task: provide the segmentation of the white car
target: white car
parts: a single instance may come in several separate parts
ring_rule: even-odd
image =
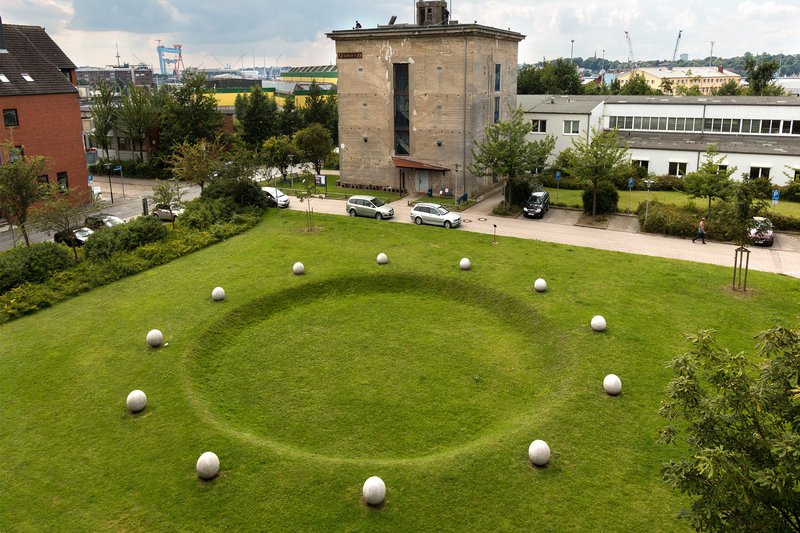
[[[461,217],[456,213],[452,213],[440,204],[426,203],[418,203],[413,206],[410,215],[412,221],[417,225],[426,224],[440,225],[446,228],[456,227],[460,225],[461,221]]]
[[[163,221],[174,222],[175,219],[184,212],[184,208],[180,204],[156,204],[155,208],[152,211],[152,215]]]
[[[275,187],[262,187],[261,189],[267,196],[269,205],[273,207],[288,208],[290,203],[289,197],[283,192]]]

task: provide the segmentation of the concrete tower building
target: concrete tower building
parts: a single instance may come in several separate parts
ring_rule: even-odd
[[[446,2],[421,0],[416,3],[416,24],[394,24],[395,17],[385,26],[334,31],[326,35],[336,42],[338,83],[340,170],[342,184],[364,188],[388,188],[406,191],[471,197],[490,187],[492,178],[476,177],[468,171],[475,142],[483,137],[485,126],[508,118],[508,107],[516,105],[516,88],[518,44],[525,36],[516,32],[450,20]]]

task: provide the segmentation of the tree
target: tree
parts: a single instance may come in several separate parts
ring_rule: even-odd
[[[628,148],[620,143],[616,130],[600,131],[593,129],[589,140],[582,137],[574,138],[572,148],[567,157],[565,172],[574,177],[582,184],[590,186],[593,192],[592,205],[592,215],[597,216],[597,190],[600,183],[607,181],[613,181],[614,177],[625,173],[630,167],[629,152]]]
[[[552,63],[554,84],[557,91],[551,91],[558,94],[578,95],[582,93],[582,83],[576,66],[573,62],[560,58]]]
[[[103,81],[101,81],[95,88],[95,94],[92,100],[92,120],[94,130],[92,134],[93,141],[105,152],[106,159],[109,159],[109,150],[110,144],[109,133],[114,129],[117,118],[117,108],[114,101],[115,92],[113,86]]]
[[[184,142],[176,146],[175,150],[169,158],[169,162],[173,176],[179,180],[199,185],[202,191],[206,182],[213,178],[214,174],[220,171],[222,164],[222,159],[224,147],[219,136],[210,141],[203,138],[194,144]]]
[[[31,209],[30,220],[31,226],[40,231],[53,233],[70,232],[75,227],[83,225],[86,215],[99,208],[99,203],[93,198],[87,205],[80,196],[77,190],[67,189],[62,189],[56,186],[48,186],[46,190],[46,194],[38,204]],[[78,261],[77,248],[77,242],[73,239],[69,239],[69,245],[72,249],[76,263]]]
[[[618,94],[627,95],[650,95],[659,94],[659,91],[651,88],[643,74],[634,72],[627,81],[621,87]]]
[[[663,78],[660,84],[659,89],[662,94],[669,95],[673,95],[674,85],[673,81],[667,78]]]
[[[702,93],[700,89],[699,85],[679,85],[675,91],[675,95],[682,96],[702,96]]]
[[[753,217],[762,215],[766,209],[766,202],[758,197],[757,184],[752,182],[756,180],[748,180],[748,174],[742,173],[742,182],[732,182],[731,187],[730,200],[724,205],[720,216],[729,227],[733,236],[733,240],[741,247],[745,247],[750,241],[750,229],[761,229]]]
[[[507,178],[512,185],[531,179],[531,176],[543,168],[555,145],[555,138],[549,135],[538,141],[529,141],[526,136],[531,130],[530,122],[525,121],[522,106],[514,108],[509,106],[509,120],[497,122],[486,127],[483,139],[477,142],[472,151],[473,161],[468,170],[476,175],[485,176],[489,175]],[[507,190],[505,201],[510,202],[512,197]]]
[[[147,133],[156,126],[158,118],[157,110],[148,89],[137,87],[131,82],[122,98],[117,113],[120,132],[131,143],[131,152],[135,150],[137,142],[139,146],[139,160],[143,162],[144,142]]]
[[[737,167],[728,167],[723,164],[726,156],[720,156],[716,145],[710,144],[707,148],[703,162],[697,171],[689,173],[684,177],[684,190],[693,198],[708,197],[708,208],[707,217],[711,217],[711,205],[714,198],[724,199],[730,194],[731,178]],[[723,171],[722,166],[726,166]]]
[[[152,199],[155,204],[162,204],[166,205],[170,213],[172,221],[172,227],[175,227],[175,218],[173,211],[173,207],[181,203],[184,192],[181,188],[178,180],[173,179],[171,180],[157,180],[152,190]]]
[[[314,123],[296,133],[293,138],[293,142],[302,155],[301,161],[311,163],[317,174],[321,173],[322,167],[325,159],[333,149],[334,143],[329,131],[325,127],[320,124]]]
[[[517,83],[517,93],[525,95],[538,94],[547,94],[545,88],[542,78],[542,69],[531,65],[527,65],[519,69]]]
[[[712,91],[712,94],[719,96],[739,96],[744,94],[744,88],[735,80],[729,80],[724,82],[720,87]]]
[[[338,141],[338,112],[337,99],[335,95],[327,95],[323,94],[322,90],[316,82],[312,82],[308,92],[305,106],[302,110],[303,120],[306,125],[310,125],[316,123],[320,124],[328,130],[335,145]]]
[[[171,153],[175,146],[185,141],[193,144],[202,139],[211,140],[219,133],[223,123],[222,115],[218,110],[215,98],[205,89],[205,75],[189,73],[184,75],[183,85],[172,93],[167,95],[164,102],[164,109],[161,116],[161,142],[166,152]]]
[[[270,138],[265,141],[262,147],[262,158],[267,168],[272,169],[277,169],[285,181],[288,170],[292,162],[301,160],[302,154],[291,140],[287,134]]]
[[[282,108],[279,113],[280,133],[283,135],[291,136],[303,127],[303,118],[296,106],[294,95],[288,95],[285,100]]]
[[[687,337],[692,349],[674,358],[670,365],[676,377],[667,386],[667,399],[661,403],[660,413],[668,419],[682,420],[683,432],[671,426],[662,429],[659,441],[663,443],[685,442],[689,452],[683,459],[667,463],[662,470],[663,479],[672,487],[693,498],[689,517],[696,530],[727,531],[800,531],[800,403],[798,395],[798,361],[800,357],[800,331],[777,326],[760,334],[753,354],[732,353],[718,345],[712,331],[705,330]]]
[[[29,211],[33,205],[47,194],[47,187],[38,180],[39,176],[47,174],[51,162],[43,156],[23,156],[19,148],[14,147],[13,141],[6,141],[0,148],[0,157],[6,162],[0,165],[0,212],[4,213],[10,225],[18,225],[22,231],[26,246],[30,245],[26,224],[28,219]]]
[[[774,73],[779,69],[779,64],[776,60],[756,62],[752,56],[746,57],[744,68],[749,87],[749,94],[756,96],[782,94],[783,92],[772,80]]]
[[[246,99],[244,112],[244,116],[240,118],[243,129],[243,140],[252,148],[258,149],[266,139],[278,133],[279,129],[279,121],[277,108],[277,104],[262,91],[260,86],[256,86]]]

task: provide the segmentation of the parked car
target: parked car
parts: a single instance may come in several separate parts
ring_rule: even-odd
[[[754,227],[750,231],[750,237],[754,244],[762,244],[766,246],[772,246],[774,242],[773,226],[770,220],[764,217],[753,217],[754,221]]]
[[[262,187],[261,190],[266,193],[268,199],[268,203],[270,207],[288,208],[290,203],[289,197],[283,192],[275,187]]]
[[[461,221],[460,215],[451,212],[440,204],[426,203],[418,203],[413,206],[410,215],[412,221],[417,225],[426,224],[441,225],[447,228],[456,227],[460,225]]]
[[[346,209],[351,217],[360,216],[364,216],[379,219],[377,220],[393,217],[394,213],[393,209],[378,198],[373,196],[363,195],[354,195],[347,199]]]
[[[85,226],[89,227],[90,229],[95,230],[107,227],[111,227],[125,223],[122,219],[116,216],[104,213],[95,214],[87,216],[84,222]]]
[[[94,232],[89,227],[77,227],[68,230],[57,232],[54,236],[54,242],[64,244],[71,247],[78,247],[83,245],[86,241]]]
[[[533,192],[523,208],[523,213],[525,217],[542,218],[549,209],[550,205],[550,196],[548,191],[541,191],[539,192]]]
[[[163,221],[173,222],[177,217],[183,213],[184,209],[182,205],[174,203],[168,204],[160,203],[155,205],[151,213],[154,216]]]

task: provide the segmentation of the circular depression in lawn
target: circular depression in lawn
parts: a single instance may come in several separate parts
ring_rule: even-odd
[[[455,447],[501,429],[504,424],[534,408],[535,391],[552,349],[543,341],[538,316],[530,306],[505,294],[458,281],[408,275],[376,275],[300,284],[295,288],[268,295],[223,317],[196,344],[187,362],[191,387],[208,414],[226,427],[277,446],[330,457],[377,459],[422,457]]]

